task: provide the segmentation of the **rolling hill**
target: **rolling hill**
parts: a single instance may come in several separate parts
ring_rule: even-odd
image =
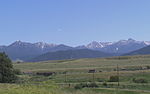
[[[126,55],[146,55],[150,54],[150,46],[149,46],[142,48],[138,50],[130,52],[131,53],[123,54]]]
[[[49,52],[45,54],[39,56],[28,61],[33,62],[43,61],[52,60],[59,60],[72,59],[87,58],[95,58],[100,57],[98,58],[103,57],[108,57],[113,55],[111,54],[105,53],[100,51],[96,51],[87,49],[78,49],[74,50],[69,50],[63,51]]]

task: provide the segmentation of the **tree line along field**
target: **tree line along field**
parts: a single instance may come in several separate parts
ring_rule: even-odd
[[[69,60],[59,60],[51,61],[23,63],[14,63],[14,68],[19,69],[20,69],[22,73],[23,74],[19,75],[21,81],[16,84],[0,84],[0,94],[54,94],[150,94],[150,58],[149,54],[144,56],[129,56],[117,57],[107,58],[81,59],[73,60],[75,59]],[[37,75],[37,73],[50,73],[48,72],[53,73],[55,74],[48,76],[41,75]],[[117,82],[115,76],[119,77],[119,87],[118,84],[118,79]],[[96,84],[96,87],[91,87],[92,83]],[[90,70],[94,70],[95,71],[90,73]],[[114,76],[114,78],[110,78]]]

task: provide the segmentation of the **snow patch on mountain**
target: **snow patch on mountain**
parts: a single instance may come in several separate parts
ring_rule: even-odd
[[[145,41],[143,42],[147,45],[150,45],[150,41]]]
[[[92,49],[99,48],[103,48],[109,45],[112,45],[112,42],[98,42],[94,41],[85,46],[87,48]]]
[[[33,44],[35,45],[35,46],[39,48],[43,49],[47,47],[56,47],[58,45],[54,44],[50,44],[42,42],[38,42]]]

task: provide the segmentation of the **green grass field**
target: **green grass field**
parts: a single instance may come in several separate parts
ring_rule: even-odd
[[[96,69],[105,71],[106,69],[106,71],[110,70],[110,71],[115,68],[116,68],[117,64],[118,64],[120,68],[125,68],[140,67],[142,67],[140,66],[145,67],[150,65],[150,56],[137,56],[129,57],[129,59],[126,55],[125,57],[120,57],[122,58],[117,57],[113,58],[102,58],[90,59],[86,59],[70,60],[66,60],[50,61],[43,62],[31,63],[26,63],[16,64],[15,62],[14,66],[15,68],[20,69],[23,71],[61,71],[59,72],[64,71],[68,71],[72,72],[73,71],[77,72],[80,71],[78,72],[86,71],[90,69]]]
[[[0,84],[0,94],[150,94],[150,58],[149,54],[144,56],[131,56],[133,57],[126,56],[122,57],[104,58],[87,59],[69,60],[62,60],[50,61],[31,63],[14,63],[14,68],[19,69],[23,72],[29,74],[25,74],[19,75],[19,76],[23,82],[24,83],[14,84]],[[81,83],[93,83],[93,82],[97,84],[99,88],[90,88],[74,89],[75,86]],[[117,64],[119,68],[119,80],[120,84],[121,85],[117,86],[118,82],[110,82],[110,76],[117,75],[118,75],[117,68]],[[39,76],[35,75],[36,73],[37,72],[55,72],[55,74],[51,76],[46,77],[44,76]],[[137,83],[132,80],[134,79],[143,79],[147,82],[145,83]],[[94,73],[90,73],[88,72],[92,69],[96,70],[96,72]],[[44,83],[47,82],[49,83]]]

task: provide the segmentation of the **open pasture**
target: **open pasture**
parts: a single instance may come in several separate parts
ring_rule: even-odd
[[[56,82],[54,83],[62,89],[59,91],[64,93],[65,94],[149,94],[150,92],[150,58],[149,54],[144,56],[126,56],[118,57],[106,58],[82,59],[62,60],[48,61],[40,62],[20,63],[14,63],[14,67],[17,69],[20,69],[24,74],[25,72],[24,76],[20,76],[23,78],[27,77],[25,78],[32,80],[41,82],[44,81],[51,81]],[[99,88],[84,88],[80,90],[74,90],[73,88],[77,85],[83,83],[93,83],[93,82],[97,84]],[[48,76],[37,76],[36,73],[38,72],[45,73],[50,72],[54,72],[55,74]],[[111,76],[119,76],[119,87],[118,85],[118,81],[111,82],[110,79]],[[146,82],[135,82],[137,81],[141,81],[141,79]],[[94,72],[90,74],[90,70],[94,70]],[[118,64],[118,69],[117,67]]]

